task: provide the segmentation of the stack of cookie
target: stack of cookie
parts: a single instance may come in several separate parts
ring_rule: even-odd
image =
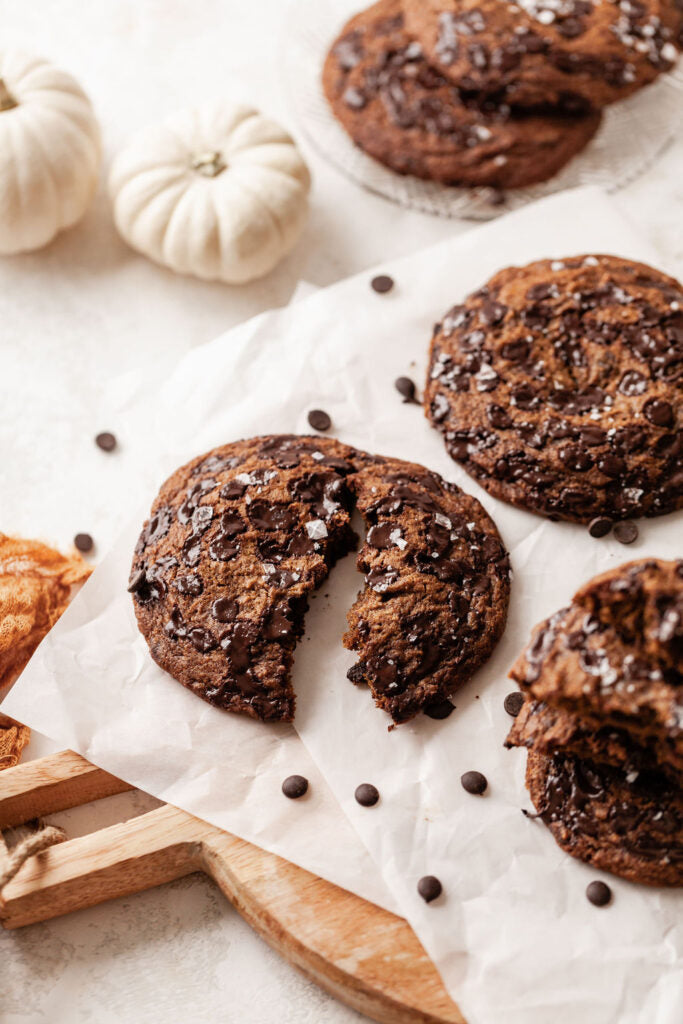
[[[539,817],[548,825],[559,845],[573,856],[633,881],[656,885],[683,885],[683,561],[671,562],[649,559],[621,566],[593,579],[578,591],[571,604],[537,627],[531,642],[510,671],[526,698],[505,745],[528,747],[527,785]]]
[[[683,41],[683,10],[673,0],[470,0],[381,0],[349,21],[327,55],[323,76],[324,89],[335,115],[358,146],[394,171],[452,185],[510,188],[523,186],[549,179],[589,142],[599,127],[602,107],[633,93],[673,66]]]

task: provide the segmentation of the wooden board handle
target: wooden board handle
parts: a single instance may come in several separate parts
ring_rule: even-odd
[[[12,880],[4,888],[0,902],[0,919],[4,927],[11,929],[49,919],[120,896],[142,891],[202,869],[201,842],[206,825],[174,807],[166,805],[143,815],[53,847],[27,861]]]
[[[93,765],[79,755],[71,751],[65,751],[10,768],[2,772],[0,791],[0,829],[16,826],[41,816],[77,806],[109,796],[128,791],[133,788],[123,781]]]

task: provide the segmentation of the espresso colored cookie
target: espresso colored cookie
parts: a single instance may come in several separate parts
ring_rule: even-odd
[[[369,455],[325,437],[274,436],[227,444],[181,468],[163,485],[137,545],[130,580],[139,627],[156,662],[189,689],[215,706],[265,720],[292,721],[296,703],[289,675],[296,641],[302,636],[309,594],[322,584],[334,562],[357,544],[349,516],[356,502],[370,530],[360,559],[368,580],[350,615],[351,629],[346,642],[359,652],[363,675],[377,702],[397,721],[405,721],[455,689],[485,660],[504,627],[509,593],[507,559],[495,527],[476,501],[419,466]]]
[[[586,523],[598,516],[622,519],[640,515],[658,516],[683,507],[683,287],[675,280],[647,266],[613,256],[584,256],[545,261],[499,271],[484,287],[448,312],[434,332],[424,401],[428,418],[444,435],[447,451],[492,495],[538,514]]]
[[[382,0],[350,20],[330,51],[324,67],[323,82],[326,95],[337,118],[359,148],[394,171],[451,185],[507,188],[523,186],[550,178],[589,142],[599,125],[600,115],[570,116],[556,111],[515,116],[508,106],[492,103],[478,104],[464,95],[426,62],[420,45],[404,32],[400,0]]]
[[[398,724],[445,701],[486,661],[504,629],[509,597],[509,560],[494,524],[477,500],[419,465],[388,459],[361,469],[352,480],[358,508],[369,531],[357,559],[358,569],[365,574],[365,586],[348,615],[350,629],[344,639],[345,645],[359,653],[359,663],[350,671],[353,682],[368,682],[375,700]]]
[[[621,566],[596,578],[580,590],[569,607],[561,610],[536,628],[530,644],[512,667],[510,674],[535,701],[578,717],[583,736],[618,730],[627,734],[630,741],[644,752],[648,763],[663,766],[683,783],[683,661],[680,656],[683,633],[683,563],[649,559]],[[567,723],[556,725],[568,749]],[[581,753],[588,752],[585,746],[573,748]],[[515,722],[514,739],[519,737]]]
[[[430,63],[462,89],[496,95],[515,105],[530,106],[541,104],[582,105],[599,108],[629,95],[673,67],[681,44],[682,13],[673,0],[626,0],[620,3],[601,0],[521,0],[517,3],[500,0],[403,0],[407,30],[420,42]]]
[[[130,581],[138,624],[156,662],[185,686],[215,706],[265,720],[293,720],[295,700],[289,677],[295,644],[302,634],[308,595],[323,582],[335,560],[356,545],[349,519],[351,497],[346,481],[353,468],[349,459],[353,450],[331,439],[279,436],[232,443],[194,460],[175,472],[162,487],[138,541]]]
[[[678,886],[683,885],[683,792],[658,774],[644,772],[626,775],[618,769],[559,754],[551,757],[531,751],[528,759],[526,780],[533,804],[561,848],[574,857],[634,882],[651,885]]]

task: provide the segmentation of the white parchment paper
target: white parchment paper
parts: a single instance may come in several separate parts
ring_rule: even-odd
[[[421,721],[387,732],[388,719],[344,675],[355,658],[340,647],[346,612],[361,582],[350,557],[337,567],[312,606],[293,674],[298,697],[296,729],[315,763],[311,763],[292,729],[266,726],[215,711],[173,682],[153,664],[137,631],[125,585],[133,546],[145,509],[137,509],[121,539],[41,648],[2,708],[129,781],[379,902],[389,902],[320,777],[321,772],[471,1024],[680,1024],[683,995],[683,896],[674,892],[648,890],[611,879],[616,900],[606,911],[588,905],[583,890],[595,873],[561,853],[544,827],[522,817],[524,755],[501,748],[510,723],[501,702],[511,686],[505,674],[535,622],[561,605],[587,576],[632,557],[681,555],[681,515],[646,522],[632,548],[590,538],[584,528],[546,522],[489,498],[444,452],[440,436],[430,429],[418,406],[404,406],[392,386],[395,376],[408,373],[421,383],[431,326],[450,306],[504,265],[586,252],[610,252],[659,264],[658,257],[598,190],[584,189],[549,199],[475,231],[384,267],[396,279],[395,291],[380,297],[369,289],[369,274],[348,280],[285,310],[258,317],[186,357],[156,398],[131,403],[127,425],[155,456],[155,484],[145,482],[147,507],[160,480],[180,462],[219,443],[264,432],[307,432],[306,411],[316,406],[329,411],[339,439],[381,453],[420,461],[475,493],[493,515],[511,552],[515,574],[508,631],[491,660],[456,698],[457,710],[446,722]],[[294,771],[309,775],[313,783],[307,801],[289,803],[279,795],[280,780]],[[419,876],[436,873],[444,884],[444,898],[426,907],[414,891]],[[491,784],[485,798],[470,797],[459,786],[463,770],[483,770]],[[359,782],[377,784],[382,797],[375,809],[361,809],[352,798]]]

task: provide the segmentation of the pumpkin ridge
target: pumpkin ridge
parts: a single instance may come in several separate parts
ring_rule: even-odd
[[[31,138],[33,143],[42,156],[46,174],[50,185],[53,203],[57,206],[58,216],[55,218],[58,231],[63,222],[63,214],[62,201],[59,188],[49,158],[49,154],[44,150],[42,139],[36,135],[31,125],[25,125],[24,130]]]

